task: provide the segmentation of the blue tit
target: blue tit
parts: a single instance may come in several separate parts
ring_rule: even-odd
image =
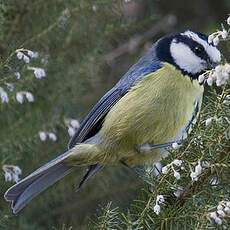
[[[68,174],[72,172],[78,167],[87,166],[88,170],[80,183],[79,187],[102,168],[107,165],[122,163],[133,166],[159,161],[165,153],[165,148],[168,143],[184,139],[200,111],[204,88],[198,81],[198,75],[211,68],[221,61],[221,55],[219,51],[212,43],[208,43],[207,35],[190,31],[185,32],[168,35],[158,40],[142,58],[134,65],[128,71],[115,86],[104,95],[83,120],[80,127],[71,141],[67,150],[55,159],[47,163],[10,188],[5,194],[5,200],[12,202],[13,213],[17,213],[22,209],[36,196],[44,190]],[[154,147],[148,151],[142,151],[141,147],[150,144]]]

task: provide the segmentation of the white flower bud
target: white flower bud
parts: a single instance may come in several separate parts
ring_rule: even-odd
[[[182,160],[175,159],[172,163],[177,166],[180,167],[183,162]]]
[[[219,43],[219,37],[217,35],[213,40],[214,47],[215,45],[216,47]]]
[[[211,124],[213,120],[212,116],[211,118],[206,119],[205,122],[206,127],[209,127]]]
[[[45,70],[41,68],[35,68],[34,70],[34,74],[37,79],[41,79],[45,77],[46,75]]]
[[[18,53],[17,51],[17,55],[16,53],[18,59],[21,60],[24,56],[24,55],[20,50]]]
[[[214,35],[212,34],[208,36],[208,43],[212,43],[214,38]]]
[[[30,62],[30,58],[28,56],[24,55],[23,57],[23,61],[28,64]]]
[[[198,77],[198,81],[199,83],[203,83],[203,82],[205,78],[205,76],[203,74]]]
[[[33,58],[37,58],[38,56],[38,52],[34,52],[30,50],[27,51],[27,52],[30,57]]]
[[[18,177],[22,174],[22,170],[17,166],[13,165],[3,165],[2,170],[4,171],[5,181],[13,182],[17,182],[16,183],[20,180],[20,177]]]
[[[230,25],[230,15],[227,19],[227,24]]]
[[[153,209],[154,212],[158,215],[159,215],[160,211],[161,210],[160,205],[156,204]]]
[[[19,72],[15,72],[14,75],[15,75],[17,80],[19,80],[21,78],[21,74]]]
[[[21,105],[24,101],[24,97],[22,92],[17,92],[16,95],[16,99]]]
[[[7,93],[1,86],[0,88],[0,95],[2,103],[8,103],[9,102],[9,98]]]
[[[224,28],[222,32],[221,30],[221,35],[223,39],[226,39],[228,35],[227,29],[226,31]]]
[[[202,173],[202,168],[200,164],[199,164],[195,166],[195,172],[198,176],[199,175]]]
[[[217,210],[218,215],[223,218],[224,217],[226,216],[225,212],[222,210]]]
[[[41,131],[39,133],[40,140],[44,142],[45,141],[47,140],[47,134],[45,132]]]
[[[224,207],[220,204],[217,206],[217,210],[223,210]]]
[[[211,77],[210,76],[207,80],[207,84],[210,86],[212,86],[213,82],[213,78]]]
[[[5,177],[5,181],[8,182],[12,181],[12,177],[10,173],[9,172],[5,172],[4,177]]]
[[[73,137],[75,133],[75,129],[73,127],[69,127],[68,129],[68,133],[70,137]]]
[[[25,95],[28,101],[30,102],[34,102],[34,98],[33,94],[29,92],[25,92]]]
[[[172,148],[174,149],[178,149],[182,146],[177,143],[178,142],[173,142],[175,143],[172,143]]]
[[[194,181],[198,181],[198,177],[196,176],[198,176],[195,172],[191,172],[190,175],[190,176],[193,182]]]
[[[219,65],[215,67],[215,71],[218,73],[222,72],[222,67],[223,66]]]
[[[55,142],[56,140],[57,142],[57,137],[54,133],[50,132],[49,134],[48,132],[49,139]]]
[[[230,214],[230,208],[229,207],[225,207],[224,210],[225,213]]]
[[[74,119],[71,119],[70,121],[70,125],[74,128],[76,129],[79,128],[80,124],[78,120]]]
[[[158,202],[160,204],[164,202],[165,201],[163,195],[157,195],[156,202]]]
[[[180,173],[176,171],[174,171],[174,177],[178,180],[181,178]]]
[[[230,201],[227,201],[226,204],[226,206],[230,208]]]
[[[215,219],[217,218],[217,213],[216,212],[212,212],[208,215],[210,215],[210,218]]]
[[[167,174],[168,170],[168,166],[164,166],[163,168],[162,166],[162,174]]]
[[[222,225],[222,221],[223,222],[221,218],[218,217],[214,219],[215,223],[218,225]]]

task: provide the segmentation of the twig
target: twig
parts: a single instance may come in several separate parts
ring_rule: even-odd
[[[146,41],[150,39],[161,31],[165,31],[169,30],[169,28],[173,27],[177,22],[177,20],[175,16],[173,15],[167,15],[161,20],[157,23],[150,29],[144,33],[140,35],[137,35],[133,37],[127,42],[120,46],[104,56],[105,61],[109,64],[111,64],[113,60],[126,53],[130,53]]]

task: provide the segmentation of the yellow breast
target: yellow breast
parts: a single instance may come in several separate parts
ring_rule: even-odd
[[[156,144],[164,143],[176,137],[180,132],[190,121],[194,112],[196,102],[201,103],[203,92],[203,86],[200,86],[197,81],[193,81],[187,76],[182,75],[182,73],[169,64],[165,64],[165,66],[157,71],[148,75],[145,79],[141,81],[128,92],[111,110],[106,117],[100,133],[102,135],[104,142],[108,148],[122,149],[121,151],[129,150],[129,149],[141,144],[149,143]]]

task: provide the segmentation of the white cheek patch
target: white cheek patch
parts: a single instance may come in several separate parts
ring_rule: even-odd
[[[210,44],[206,41],[200,38],[197,34],[193,32],[188,30],[189,31],[187,31],[181,34],[184,35],[192,39],[202,45],[205,49],[205,50],[210,58],[213,62],[217,63],[221,61],[221,54],[219,50],[214,46]]]
[[[174,40],[173,40],[170,46],[170,50],[172,57],[174,60],[174,61],[180,68],[189,73],[195,74],[200,72],[205,69],[205,63],[200,57],[196,56],[188,46],[181,42],[178,43]]]

